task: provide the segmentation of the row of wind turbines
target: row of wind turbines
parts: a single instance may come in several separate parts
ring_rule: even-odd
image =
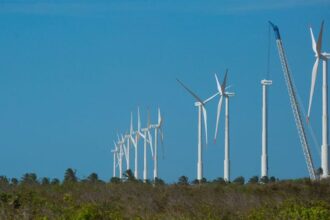
[[[158,177],[158,139],[160,136],[161,144],[163,144],[163,130],[162,126],[163,122],[162,116],[159,107],[158,110],[158,120],[156,124],[151,124],[150,115],[148,110],[148,122],[146,127],[142,128],[141,129],[140,111],[138,107],[137,114],[137,130],[133,130],[133,115],[131,112],[130,126],[129,133],[122,135],[117,134],[117,141],[114,141],[114,149],[112,150],[113,156],[113,177],[116,177],[116,169],[119,168],[119,178],[122,179],[123,177],[123,158],[125,158],[126,164],[126,170],[130,170],[130,153],[132,145],[134,149],[134,177],[139,180],[138,167],[138,148],[141,137],[143,140],[143,181],[147,182],[148,178],[148,173],[147,154],[148,146],[149,144],[151,154],[154,164],[153,174],[153,178],[155,181]],[[152,135],[152,131],[154,131],[154,140]]]
[[[224,139],[224,181],[230,181],[230,163],[229,106],[229,99],[236,94],[228,91],[227,80],[228,70],[226,70],[221,84],[216,73],[215,77],[217,92],[205,100],[201,99],[197,94],[190,89],[181,81],[177,79],[178,82],[195,100],[194,106],[198,108],[197,159],[197,180],[201,182],[203,179],[203,128],[202,124],[204,124],[205,143],[207,145],[208,140],[207,117],[206,104],[218,96],[219,98],[217,108],[216,123],[214,137],[214,142],[216,142],[219,129],[219,122],[224,98],[225,100],[225,116]],[[154,179],[158,178],[158,158],[157,154],[158,134],[163,142],[162,119],[160,111],[158,108],[158,121],[155,125],[150,123],[150,116],[148,116],[148,124],[145,128],[141,128],[140,117],[140,113],[138,108],[138,127],[136,131],[133,130],[132,114],[131,117],[130,132],[123,136],[118,136],[117,142],[114,142],[115,148],[113,151],[113,172],[116,177],[116,167],[119,167],[119,178],[122,178],[122,166],[123,158],[125,155],[127,171],[130,167],[129,158],[131,144],[133,144],[135,151],[135,170],[134,175],[138,180],[138,146],[139,138],[142,137],[144,141],[144,157],[143,180],[147,181],[147,145],[149,145],[154,164]],[[315,40],[312,28],[310,28],[312,43],[312,47],[315,54],[316,60],[313,67],[307,118],[307,122],[309,121],[316,79],[318,71],[318,66],[321,59],[323,63],[322,106],[322,135],[321,158],[321,163],[322,173],[321,178],[329,178],[328,160],[329,156],[328,151],[328,107],[327,62],[330,58],[330,54],[322,51],[322,39],[324,22],[322,22],[317,42]],[[261,177],[268,177],[268,133],[267,88],[268,86],[272,85],[272,81],[267,79],[261,80],[262,90],[262,136],[261,145],[262,149],[261,160]],[[153,142],[151,132],[154,128],[154,145]]]

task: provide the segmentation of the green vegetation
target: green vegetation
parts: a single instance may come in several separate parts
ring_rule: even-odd
[[[62,183],[57,179],[42,178],[38,179],[36,174],[32,173],[24,174],[20,181],[14,178],[10,179],[4,176],[0,176],[0,219],[38,219],[42,220],[51,219],[97,220],[108,219],[215,219],[313,219],[317,220],[330,219],[330,180],[326,180],[315,182],[305,179],[280,181],[273,178],[265,178],[251,177],[245,185],[244,177],[238,177],[231,183],[226,183],[221,177],[211,181],[204,180],[200,183],[195,181],[189,182],[188,177],[184,176],[179,177],[177,183],[167,184],[160,178],[153,182],[144,183],[135,179],[130,170],[125,172],[123,181],[114,177],[108,183],[99,179],[97,173],[92,173],[85,179],[81,180],[77,178],[76,173],[73,169],[66,169]]]

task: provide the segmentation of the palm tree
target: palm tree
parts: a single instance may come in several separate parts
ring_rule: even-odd
[[[69,168],[65,171],[64,178],[64,183],[68,183],[70,182],[72,183],[77,182],[78,178],[77,180],[76,174],[76,170],[74,170],[70,168]]]
[[[98,175],[94,172],[92,173],[87,177],[87,181],[89,182],[93,182],[94,183],[99,181]]]

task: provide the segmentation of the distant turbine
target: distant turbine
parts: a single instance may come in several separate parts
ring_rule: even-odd
[[[322,39],[324,20],[321,25],[320,33],[319,34],[317,43],[316,44],[312,29],[311,27],[310,29],[312,41],[312,47],[315,54],[316,60],[314,64],[312,74],[310,94],[308,110],[307,121],[309,120],[311,108],[312,101],[315,85],[317,75],[318,65],[321,58],[323,61],[323,74],[322,97],[322,136],[321,163],[321,167],[323,171],[322,178],[325,178],[329,176],[328,165],[328,156],[329,158],[328,151],[328,102],[327,98],[328,94],[327,77],[327,62],[330,57],[330,53],[323,52],[321,51],[322,45]]]
[[[230,154],[229,147],[229,97],[231,97],[235,95],[235,93],[226,92],[227,74],[228,70],[227,69],[224,78],[223,83],[220,85],[217,75],[215,73],[215,77],[217,85],[218,92],[220,95],[220,99],[218,104],[217,115],[216,127],[215,136],[215,141],[217,134],[218,130],[218,126],[220,115],[222,103],[222,98],[225,97],[225,105],[226,103],[225,110],[225,138],[224,167],[224,180],[227,182],[231,181],[230,180],[230,167],[229,152]]]
[[[113,177],[116,177],[116,170],[117,164],[116,159],[118,156],[118,148],[116,143],[114,141],[114,148],[115,146],[114,150],[111,150],[111,151],[113,154]]]
[[[263,79],[265,80],[261,80],[263,94],[262,99],[262,147],[261,166],[261,177],[268,177],[268,133],[267,129],[268,123],[268,119],[267,100],[267,86],[272,85],[272,81],[271,80],[267,80]]]
[[[162,145],[163,143],[163,131],[162,127],[163,121],[160,110],[158,107],[158,120],[157,124],[151,125],[151,127],[155,129],[155,134],[154,151],[154,181],[157,177],[158,179],[158,135],[160,135]]]
[[[153,156],[153,152],[152,139],[150,131],[151,127],[150,128],[150,123],[149,112],[148,114],[148,124],[146,128],[141,129],[141,130],[143,133],[144,134],[139,134],[143,137],[144,141],[144,160],[143,177],[143,181],[146,182],[148,178],[148,174],[147,159],[147,144],[148,142],[151,150],[152,158]]]
[[[118,137],[118,143],[117,141],[119,148],[119,159],[118,157],[119,163],[119,178],[122,179],[123,171],[122,166],[123,164],[122,165],[122,160],[124,153],[123,155],[124,142],[123,138],[121,139],[119,138],[119,134]]]
[[[197,179],[200,183],[201,182],[203,178],[203,173],[202,154],[202,115],[203,113],[205,132],[205,140],[207,146],[207,138],[208,140],[207,133],[207,113],[205,108],[205,104],[210,101],[220,93],[217,93],[212,96],[204,101],[202,100],[179,80],[177,78],[177,80],[185,90],[186,90],[196,99],[195,106],[198,107],[198,152],[197,171]]]
[[[130,129],[129,133],[125,135],[125,140],[127,141],[126,148],[127,165],[127,170],[130,170],[130,145],[131,147],[130,143],[131,145],[131,142],[136,149],[136,144],[134,139],[133,136],[133,120],[132,122],[133,118],[132,113],[131,114],[130,125]]]

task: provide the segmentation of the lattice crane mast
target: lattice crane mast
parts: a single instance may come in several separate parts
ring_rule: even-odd
[[[293,113],[296,126],[301,144],[303,152],[307,166],[309,174],[311,180],[316,180],[316,176],[314,167],[313,163],[306,134],[302,121],[301,113],[298,101],[297,100],[296,91],[292,76],[289,69],[288,63],[282,43],[281,37],[277,26],[270,22],[269,22],[273,29],[275,33],[276,42],[279,55],[286,84],[288,91],[291,106]]]

